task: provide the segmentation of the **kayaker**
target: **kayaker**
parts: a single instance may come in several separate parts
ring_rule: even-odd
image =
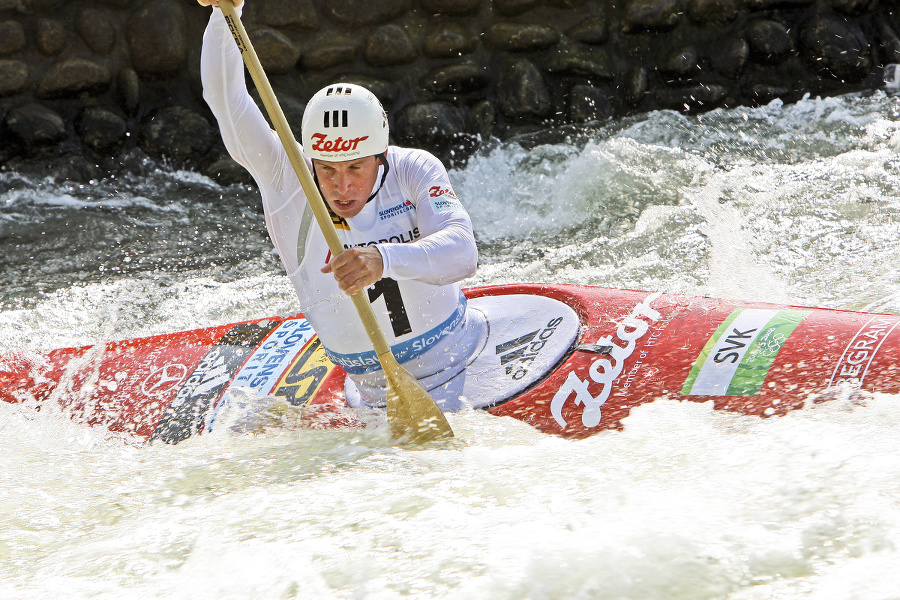
[[[476,272],[477,251],[470,217],[452,189],[446,169],[436,157],[426,151],[389,145],[389,121],[378,99],[366,87],[337,82],[320,90],[308,101],[301,124],[301,146],[346,250],[336,257],[332,256],[307,204],[306,198],[285,150],[247,90],[241,56],[220,10],[215,7],[202,41],[201,70],[204,97],[216,118],[226,147],[231,156],[251,173],[261,193],[268,232],[296,291],[302,311],[317,332],[331,360],[348,372],[347,398],[351,404],[384,405],[384,374],[349,297],[364,287],[397,360],[428,389],[443,410],[456,410],[465,403],[459,399],[459,386],[449,381],[462,370],[483,333],[484,322],[468,311],[458,282]],[[218,7],[218,0],[198,0],[201,5]]]

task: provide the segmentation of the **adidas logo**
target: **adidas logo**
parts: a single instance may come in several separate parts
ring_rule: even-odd
[[[537,335],[539,330],[535,330],[530,333],[496,346],[496,354],[500,355],[501,366],[507,365],[505,371],[508,376],[512,373],[514,365],[508,365],[508,363],[515,361],[521,358],[525,355],[528,345]]]
[[[533,331],[498,345],[495,348],[495,353],[500,356],[500,364],[505,367],[505,373],[514,380],[520,380],[528,374],[532,363],[540,354],[547,342],[553,335],[563,320],[561,316],[549,321],[543,329]]]

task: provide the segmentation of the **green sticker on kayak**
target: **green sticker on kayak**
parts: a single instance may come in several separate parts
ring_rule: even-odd
[[[796,310],[737,309],[725,319],[704,347],[690,372],[680,393],[688,395],[731,396],[754,396],[758,394],[769,371],[780,349],[797,326],[810,311]]]

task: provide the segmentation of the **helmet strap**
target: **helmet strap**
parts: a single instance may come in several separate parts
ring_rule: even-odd
[[[378,187],[368,198],[366,202],[367,203],[373,199],[380,191],[383,186],[389,171],[389,167],[388,163],[386,159],[385,153],[382,153],[375,155],[378,160],[380,160],[384,168],[380,183]]]

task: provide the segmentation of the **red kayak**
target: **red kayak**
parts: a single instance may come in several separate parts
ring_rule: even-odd
[[[661,398],[713,402],[715,408],[767,418],[828,398],[844,387],[884,393],[900,393],[900,371],[896,363],[900,341],[893,333],[900,320],[898,316],[561,284],[516,284],[465,289],[471,311],[486,322],[485,333],[456,383],[466,406],[521,420],[544,432],[579,439],[610,429],[619,429],[632,408]],[[217,417],[230,406],[275,398],[318,415],[314,427],[357,427],[355,389],[343,370],[330,362],[310,324],[301,316],[270,318],[90,346],[44,351],[6,351],[0,354],[0,400],[37,406],[55,401],[74,419],[139,439],[174,443],[216,427]]]

